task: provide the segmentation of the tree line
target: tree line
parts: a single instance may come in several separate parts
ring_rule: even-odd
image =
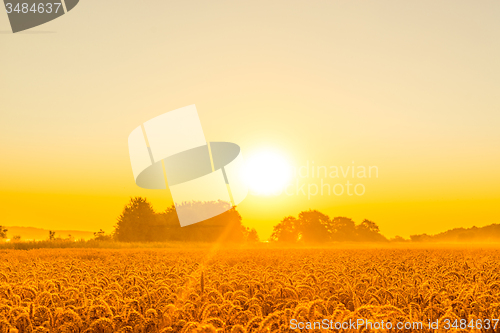
[[[171,241],[194,242],[247,242],[254,243],[260,241],[256,230],[245,227],[242,222],[242,218],[238,211],[227,202],[187,202],[182,204],[182,210],[196,214],[204,210],[226,211],[219,215],[195,224],[181,227],[179,221],[175,207],[171,206],[164,211],[156,212],[149,201],[142,197],[133,197],[129,202],[118,217],[112,233],[108,234],[101,230],[94,233],[94,240],[101,241],[136,242],[166,242]],[[312,243],[332,241],[387,241],[387,239],[379,233],[379,228],[373,221],[365,220],[357,226],[351,218],[337,217],[330,219],[327,215],[315,210],[300,212],[297,218],[290,216],[285,218],[275,226],[270,241],[290,243],[300,242],[305,243]],[[6,238],[8,229],[0,226],[0,238]],[[54,231],[49,231],[48,241],[56,240]],[[68,239],[57,238],[59,240],[76,241],[70,234]]]
[[[491,224],[483,227],[478,227],[474,226],[470,228],[456,228],[434,235],[423,234],[413,235],[409,236],[412,242],[500,242],[500,224]]]
[[[234,207],[225,202],[192,202],[183,204],[183,210],[195,212],[212,209],[216,206],[222,206],[224,213],[204,221],[181,228],[177,215],[174,205],[160,213],[156,213],[151,205],[144,197],[132,198],[119,217],[113,235],[106,235],[102,230],[95,234],[96,239],[108,240],[113,239],[126,242],[177,241],[228,242],[258,242],[259,238],[256,230],[244,227],[241,216]],[[302,211],[297,218],[288,216],[274,226],[270,241],[289,243],[316,243],[334,241],[384,242],[388,241],[380,232],[379,228],[375,222],[366,219],[357,225],[352,219],[345,217],[336,217],[332,219],[326,215],[316,210]]]
[[[191,202],[182,204],[183,210],[196,214],[204,210],[224,210],[225,212],[207,220],[187,226],[181,228],[175,207],[171,206],[164,211],[155,212],[151,204],[146,198],[136,197],[131,199],[118,217],[112,233],[108,234],[101,230],[94,233],[94,241],[143,242],[166,242],[170,241],[193,242],[259,242],[259,237],[256,230],[245,227],[242,222],[242,218],[238,211],[227,202]],[[469,229],[459,228],[447,231],[433,236],[425,234],[419,235],[413,235],[407,240],[399,236],[389,240],[380,233],[379,226],[373,221],[365,219],[357,225],[351,218],[340,216],[331,218],[327,215],[316,210],[301,211],[297,217],[287,216],[274,226],[272,234],[269,241],[279,243],[314,243],[337,242],[401,242],[466,241],[500,241],[500,225],[495,224],[480,228],[473,227]],[[8,228],[0,225],[0,239],[7,237]],[[55,231],[49,231],[48,241],[56,241]],[[75,238],[68,234],[68,239],[56,238],[62,240],[74,242]],[[10,240],[16,242],[20,241],[20,236],[13,236]]]
[[[184,211],[196,213],[205,210],[224,210],[224,213],[195,224],[181,227],[179,221],[175,207],[171,206],[162,212],[156,213],[151,205],[145,198],[137,197],[131,199],[118,218],[113,235],[107,235],[101,231],[95,234],[97,239],[112,239],[125,242],[151,242],[174,241],[205,242],[259,242],[256,230],[243,227],[242,218],[238,211],[228,203],[223,201],[213,202],[186,202],[181,205]]]
[[[385,242],[389,241],[380,233],[380,229],[376,223],[367,219],[363,220],[360,224],[356,224],[352,219],[340,216],[332,218],[316,210],[309,210],[299,213],[297,218],[290,216],[286,217],[276,225],[274,227],[270,240],[279,242],[292,243],[302,242],[305,243],[322,243],[331,241],[338,242]]]

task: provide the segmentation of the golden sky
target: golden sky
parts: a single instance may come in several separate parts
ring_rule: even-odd
[[[310,208],[320,210],[332,216],[349,216],[359,222],[365,217],[377,222],[386,236],[439,232],[454,227],[480,226],[499,222],[500,195],[500,1],[277,1],[117,1],[84,0],[67,15],[26,32],[11,35],[6,14],[0,15],[0,204],[2,225],[97,231],[100,227],[110,232],[129,196],[147,196],[158,211],[172,203],[166,191],[141,189],[134,184],[126,138],[135,127],[159,114],[195,103],[208,141],[230,141],[241,145],[244,157],[266,149],[276,150],[296,166],[312,163],[328,166],[378,166],[379,178],[362,179],[367,191],[361,196],[286,196],[265,197],[250,195],[238,208],[247,226],[256,227],[263,239],[268,237],[274,224],[284,217]],[[332,185],[347,179],[328,180]]]

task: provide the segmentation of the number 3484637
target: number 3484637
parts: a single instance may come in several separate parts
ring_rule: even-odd
[[[35,13],[39,14],[46,13],[58,13],[61,7],[61,3],[43,3],[33,3],[30,7],[30,4],[26,3],[5,3],[6,7],[7,13],[25,13],[23,14],[31,13]]]

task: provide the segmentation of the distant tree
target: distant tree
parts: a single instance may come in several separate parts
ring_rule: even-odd
[[[286,242],[290,243],[291,242],[297,242],[299,235],[298,225],[299,226],[298,222],[296,218],[291,216],[286,217],[276,225],[273,227],[273,231],[270,238],[271,241]]]
[[[49,230],[49,240],[55,240],[55,233],[57,232]]]
[[[11,240],[14,242],[19,242],[21,240],[21,236],[20,235],[17,235],[13,236]]]
[[[365,230],[372,233],[379,233],[380,229],[376,223],[367,219],[364,219],[360,224],[359,226],[358,226],[360,230]]]
[[[113,240],[113,236],[105,233],[101,228],[100,231],[96,232],[94,232],[94,240],[101,241],[111,241]]]
[[[357,236],[355,223],[352,219],[345,217],[336,217],[331,220],[330,227],[330,231],[332,235],[332,240],[337,241],[357,241]]]
[[[380,229],[376,223],[365,218],[360,224],[356,226],[356,230],[358,238],[358,241],[371,242],[388,241],[385,237],[380,234]]]
[[[241,216],[236,209],[229,203],[223,201],[213,202],[186,202],[176,207],[170,206],[161,216],[165,230],[167,240],[184,241],[215,242],[244,242],[247,236],[247,229],[243,226]],[[177,213],[178,210],[182,211],[183,217],[194,221],[199,220],[204,216],[215,214],[213,217],[181,228]],[[216,214],[222,210],[223,214]]]
[[[352,242],[357,241],[373,242],[388,241],[380,232],[378,225],[374,222],[366,219],[357,226],[352,219],[345,217],[337,217],[330,219],[327,215],[315,210],[309,210],[300,212],[297,219],[290,215],[274,226],[270,240],[284,242],[294,242],[299,241],[307,243],[314,243],[332,241],[348,241]]]
[[[223,201],[214,202],[186,202],[176,207],[172,205],[162,213],[156,214],[151,205],[145,198],[132,198],[119,217],[114,232],[116,240],[129,242],[134,241],[140,242],[161,241],[227,242],[244,242],[247,236],[246,228],[242,224],[242,217],[231,204]],[[202,221],[183,227],[179,225],[178,211],[182,212],[184,219],[195,221]],[[211,218],[203,220],[203,216],[214,216]]]
[[[130,198],[130,202],[126,205],[115,226],[115,233],[117,241],[132,242],[146,242],[154,240],[155,227],[157,223],[157,218],[152,206],[145,198],[140,197]]]
[[[4,226],[0,226],[0,239],[3,239],[7,237],[7,235],[8,229],[5,227]]]
[[[398,235],[394,236],[396,237],[390,239],[389,241],[392,242],[407,242],[410,240],[405,239],[402,237]]]
[[[478,227],[474,226],[470,228],[465,228],[461,227],[452,229],[433,235],[422,234],[420,235],[415,235],[409,236],[412,242],[500,242],[500,224],[492,224],[482,227]]]
[[[298,218],[290,216],[286,217],[276,225],[273,228],[273,232],[270,238],[271,241],[286,242],[295,242],[299,241],[308,243],[325,242],[330,240],[330,233],[329,228],[330,224],[330,220],[328,216],[316,210],[307,210],[299,213]]]
[[[259,238],[258,234],[255,228],[251,228],[253,229],[247,229],[247,238],[246,236],[247,242],[252,243],[257,243],[260,241]]]
[[[329,231],[330,220],[328,216],[316,210],[310,210],[299,213],[297,223],[298,221],[298,229],[300,236],[300,240],[310,243],[313,242],[325,242],[330,240],[330,229]]]
[[[422,234],[420,235],[412,235],[410,236],[410,240],[413,242],[422,242],[431,241],[433,237],[426,234]]]

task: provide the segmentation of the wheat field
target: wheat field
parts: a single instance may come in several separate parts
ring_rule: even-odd
[[[232,249],[162,250],[45,249],[26,251],[0,251],[0,332],[239,332],[291,332],[290,320],[305,322],[358,320],[394,322],[424,321],[423,332],[436,332],[425,325],[429,320],[472,321],[500,317],[500,253],[496,250],[423,250],[383,249],[379,250],[325,249]],[[500,328],[454,327],[438,331],[466,331],[499,332]],[[386,329],[372,331],[416,331],[416,329]],[[305,329],[301,331],[328,331],[322,328]],[[371,331],[365,327],[354,331]]]

